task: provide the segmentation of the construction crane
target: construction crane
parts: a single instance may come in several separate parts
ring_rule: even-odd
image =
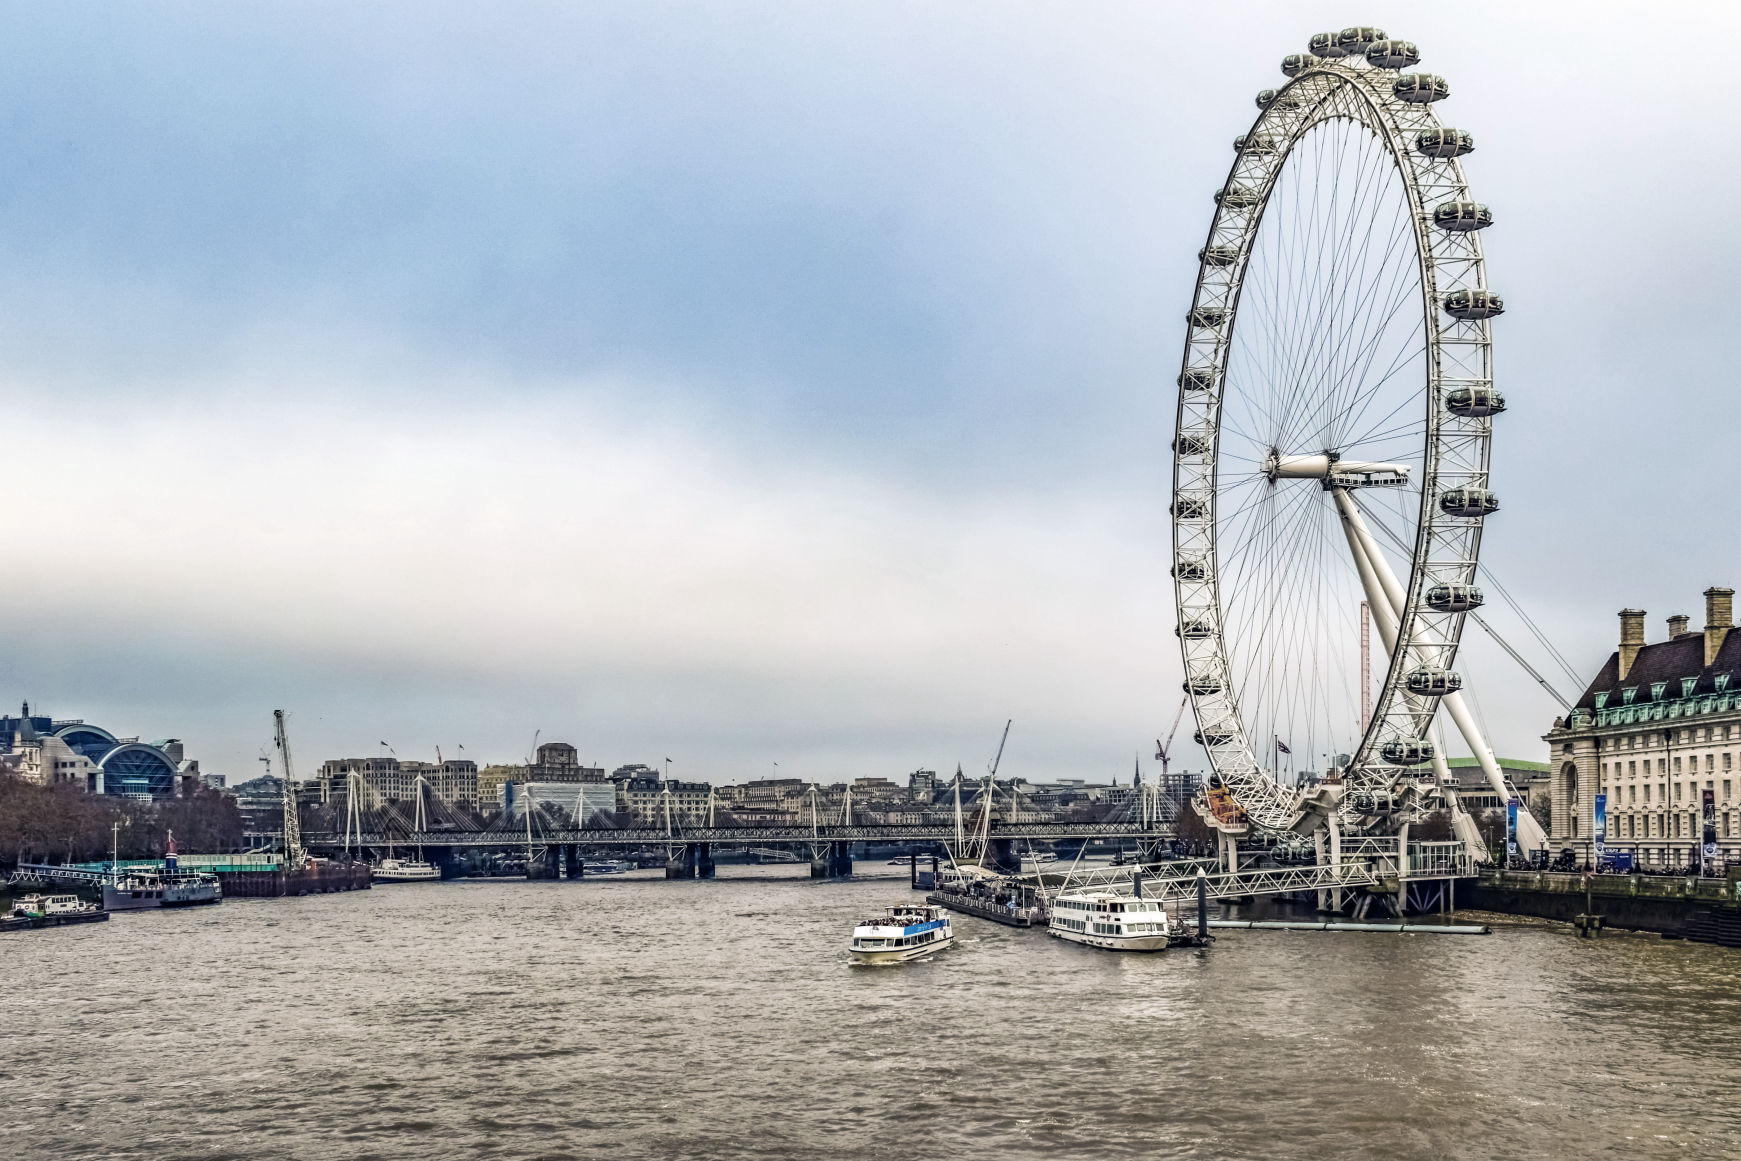
[[[1160,762],[1162,767],[1161,773],[1163,786],[1165,785],[1170,759],[1170,752],[1189,699],[1188,695],[1182,700],[1166,740],[1164,743],[1157,739],[1156,748],[1156,760]]]
[[[996,755],[989,767],[990,776],[995,779],[996,772],[1001,762],[1001,758],[1013,720],[1009,719],[1006,724]]]
[[[279,752],[283,775],[282,798],[285,870],[300,870],[305,862],[305,854],[301,843],[291,753],[287,737],[284,710],[274,710],[275,732],[275,744]]]

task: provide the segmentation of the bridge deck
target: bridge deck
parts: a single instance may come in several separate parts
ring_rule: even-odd
[[[661,827],[615,828],[593,827],[535,832],[530,840],[532,846],[583,845],[650,846],[697,843],[748,845],[795,843],[930,841],[953,842],[958,838],[953,825],[861,825],[684,827],[668,830]],[[1052,840],[1070,838],[1170,838],[1170,828],[1136,822],[1100,822],[1096,823],[1036,823],[995,826],[990,829],[990,840]],[[350,846],[420,845],[442,847],[524,847],[529,841],[524,832],[508,829],[489,831],[429,831],[394,834],[370,833],[350,836]],[[346,846],[343,833],[303,833],[303,845],[318,848]]]

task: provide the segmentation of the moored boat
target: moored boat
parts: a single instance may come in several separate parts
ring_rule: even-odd
[[[866,920],[855,926],[850,947],[854,962],[868,964],[905,962],[946,948],[953,943],[952,926],[942,907],[930,905],[903,905],[889,908],[884,914]]]
[[[1053,903],[1048,933],[1065,940],[1107,950],[1128,951],[1158,951],[1166,949],[1172,941],[1171,922],[1160,901],[1143,899],[1111,892],[1083,891],[1060,895]]]
[[[109,911],[217,904],[222,901],[222,888],[215,874],[204,872],[184,872],[179,870],[173,832],[170,832],[163,870],[133,868],[124,873],[120,872],[118,859],[112,860],[109,880],[103,884],[103,911]]]
[[[98,905],[81,901],[76,894],[65,894],[47,895],[33,894],[21,897],[13,904],[12,913],[14,917],[29,918],[63,917],[97,913],[101,910]]]
[[[166,869],[163,873],[146,870],[135,870],[116,875],[103,884],[103,909],[109,911],[216,904],[222,901],[222,889],[216,876],[208,873],[185,873]]]
[[[97,904],[83,902],[74,894],[41,895],[33,894],[23,896],[15,901],[8,916],[0,920],[0,930],[6,930],[105,921],[110,917]]]
[[[372,867],[371,879],[377,883],[392,883],[438,881],[441,877],[440,869],[426,861],[401,859],[389,857],[382,859]]]
[[[606,874],[619,874],[635,869],[635,864],[626,860],[614,859],[604,860],[584,860],[583,865],[583,875],[588,876]]]

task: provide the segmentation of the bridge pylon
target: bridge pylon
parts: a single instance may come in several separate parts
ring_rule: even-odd
[[[842,841],[831,841],[814,845],[810,868],[811,878],[846,878],[852,875],[851,843]]]

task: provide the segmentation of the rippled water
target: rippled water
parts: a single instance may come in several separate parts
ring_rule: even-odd
[[[1211,951],[1119,957],[958,916],[958,945],[928,962],[892,968],[850,968],[842,946],[861,910],[913,899],[902,877],[819,884],[769,868],[723,867],[713,883],[634,876],[574,884],[503,881],[400,886],[300,900],[236,900],[213,909],[120,915],[107,924],[0,936],[0,1157],[445,1158],[1068,1158],[1733,1157],[1741,1154],[1741,952],[1627,936],[1580,943],[1562,927],[1518,921],[1487,938],[1228,931]]]

